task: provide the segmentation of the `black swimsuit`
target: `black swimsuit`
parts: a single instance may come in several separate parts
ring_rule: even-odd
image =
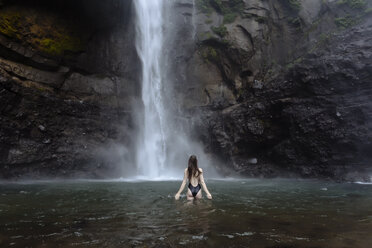
[[[201,188],[200,184],[198,182],[198,184],[195,188],[190,182],[188,186],[188,187],[190,190],[193,196],[194,197],[195,197]]]

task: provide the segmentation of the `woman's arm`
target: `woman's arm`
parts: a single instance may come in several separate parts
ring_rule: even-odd
[[[202,169],[200,168],[198,169],[201,171],[200,178],[200,184],[202,185],[203,189],[204,190],[206,194],[208,199],[212,199],[212,196],[208,190],[204,180],[203,173]]]
[[[175,196],[175,199],[178,200],[180,196],[180,193],[183,191],[187,181],[187,169],[185,169],[184,173],[184,177],[181,185],[179,190],[178,191]]]

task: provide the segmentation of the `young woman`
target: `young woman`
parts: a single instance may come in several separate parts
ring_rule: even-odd
[[[197,159],[195,155],[191,155],[189,159],[188,164],[188,168],[185,168],[183,181],[178,192],[176,194],[174,199],[178,200],[180,196],[180,194],[184,189],[187,179],[189,182],[187,196],[187,200],[191,200],[195,198],[200,199],[202,196],[201,189],[201,185],[206,194],[208,199],[212,199],[212,196],[208,190],[206,185],[204,181],[203,172],[202,168],[198,168]]]

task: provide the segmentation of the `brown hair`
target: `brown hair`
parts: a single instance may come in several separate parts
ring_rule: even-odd
[[[191,155],[188,161],[188,178],[190,181],[192,176],[197,177],[199,176],[200,172],[198,168],[198,166],[197,159],[195,155]]]

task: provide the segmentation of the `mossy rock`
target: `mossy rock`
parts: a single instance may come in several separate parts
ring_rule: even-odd
[[[222,38],[226,36],[228,33],[227,28],[223,25],[221,25],[217,27],[212,26],[211,28],[213,32]]]
[[[36,38],[34,41],[41,51],[45,52],[52,55],[62,55],[66,54],[70,52],[72,53],[76,53],[81,51],[85,48],[81,40],[77,37],[61,34],[61,35],[56,37],[50,38]]]
[[[300,0],[285,0],[285,2],[290,9],[296,12],[299,12],[301,9],[302,5]]]
[[[295,65],[300,64],[303,60],[303,58],[301,57],[299,58],[298,58],[290,63],[287,64],[286,67],[287,70],[292,69]]]
[[[0,33],[1,33],[9,37],[20,39],[23,37],[19,34],[19,30],[21,29],[21,17],[20,13],[13,11],[3,11],[3,9],[0,13]]]
[[[366,0],[339,0],[337,3],[341,5],[345,5],[353,9],[366,9],[367,5],[367,4]]]
[[[205,62],[214,62],[218,61],[218,53],[215,49],[215,48],[207,46],[208,47],[204,47],[201,52],[201,55]]]
[[[44,53],[54,56],[68,56],[72,54],[84,51],[88,40],[88,34],[72,20],[67,20],[54,13],[47,12],[43,10],[31,9],[18,6],[11,6],[13,7],[3,8],[0,13],[0,33],[19,42],[27,44]]]
[[[240,0],[231,0],[227,1],[217,0],[196,0],[196,6],[198,10],[207,15],[209,15],[214,11],[219,13],[223,15],[223,23],[226,24],[234,22],[237,17],[243,13],[244,9],[244,1]]]
[[[350,15],[348,15],[344,17],[335,18],[335,22],[338,27],[342,29],[345,29],[355,25],[360,21],[359,18],[354,17]]]

